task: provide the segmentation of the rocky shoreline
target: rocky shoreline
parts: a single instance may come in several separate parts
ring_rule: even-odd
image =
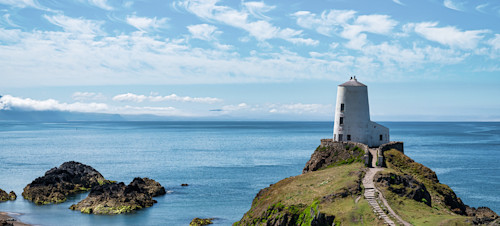
[[[4,212],[0,212],[0,226],[30,226],[30,224],[27,224],[20,221],[14,216],[16,214]]]

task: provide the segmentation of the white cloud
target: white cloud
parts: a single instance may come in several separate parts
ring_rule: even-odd
[[[500,34],[495,34],[495,37],[489,40],[488,41],[487,43],[491,45],[495,50],[500,50]]]
[[[95,100],[104,100],[105,98],[105,97],[102,93],[86,92],[74,92],[72,95],[72,99],[78,101]]]
[[[267,106],[269,109],[269,113],[294,114],[318,113],[323,114],[328,113],[333,111],[333,106],[331,105],[315,104],[310,104],[297,103],[293,104],[272,104]]]
[[[264,15],[264,13],[268,12],[274,9],[276,7],[267,5],[263,2],[244,2],[242,3],[247,11],[252,15],[257,18],[269,20],[271,18],[269,17]]]
[[[483,34],[488,33],[490,30],[472,30],[462,31],[453,26],[437,27],[437,22],[423,22],[421,23],[413,24],[409,25],[414,27],[415,32],[428,40],[437,42],[444,45],[449,45],[447,46],[463,49],[471,49],[475,48],[480,40],[484,38]]]
[[[250,106],[246,103],[239,103],[241,104],[233,105],[226,105],[221,108],[223,109],[221,110],[230,112],[244,110],[249,108]]]
[[[456,0],[444,0],[443,5],[447,8],[452,9],[458,11],[464,11],[464,3]]]
[[[193,25],[187,26],[187,27],[193,38],[198,39],[209,41],[217,38],[215,36],[223,32],[217,31],[217,27],[207,24],[196,24],[198,25]]]
[[[127,94],[122,94],[114,96],[112,99],[113,101],[128,102],[142,102],[147,99],[148,99],[148,97],[144,95],[139,95],[131,93],[125,93]]]
[[[5,14],[2,16],[2,20],[0,20],[0,23],[4,24],[8,26],[15,27],[19,27],[19,25],[15,24],[10,18],[11,15],[9,14]]]
[[[391,0],[394,2],[400,5],[405,5],[399,0]]]
[[[199,103],[209,103],[209,104],[222,101],[221,99],[210,97],[196,97],[182,96],[178,96],[175,94],[173,94],[166,96],[151,95],[149,96],[133,94],[134,93],[126,93],[128,94],[123,94],[117,95],[112,98],[114,101],[127,102],[142,102],[146,100],[153,102],[168,101],[190,102]]]
[[[265,5],[263,2],[249,2],[243,3],[245,9],[239,11],[227,6],[218,5],[219,0],[184,0],[173,3],[175,7],[179,6],[201,18],[209,21],[213,21],[226,24],[247,31],[250,35],[254,37],[259,41],[263,41],[277,38],[285,40],[295,44],[313,45],[317,45],[319,42],[315,40],[304,38],[302,38],[302,31],[298,31],[290,28],[280,28],[273,25],[266,20],[252,20],[251,15],[257,19],[267,18],[262,14],[274,8],[274,7]]]
[[[158,19],[155,17],[151,18],[145,17],[139,17],[135,15],[129,15],[131,16],[127,16],[126,20],[128,24],[136,28],[141,31],[145,32],[149,32],[159,30],[159,29],[168,27],[167,20],[168,22],[168,18],[162,18]]]
[[[43,6],[36,0],[0,0],[0,4],[10,5],[14,7],[22,8],[31,7],[37,9],[51,12],[55,12],[55,11]]]
[[[317,15],[308,11],[299,11],[291,15],[297,19],[297,24],[302,27],[315,30],[319,33],[328,36],[332,36],[336,35],[349,40],[346,47],[354,49],[361,49],[368,41],[365,32],[386,35],[390,35],[393,28],[397,25],[397,21],[393,20],[387,15],[380,15],[376,14],[370,15],[361,15],[356,17],[356,12],[352,10],[331,10],[327,11],[323,11],[321,15]]]
[[[89,20],[81,18],[73,18],[62,15],[51,15],[53,16],[44,15],[44,18],[48,20],[51,23],[57,26],[61,27],[66,31],[72,33],[84,34],[93,35],[102,34],[103,32],[101,29],[101,27],[104,22],[100,21]]]
[[[89,3],[100,8],[107,10],[113,10],[113,6],[112,8],[108,3],[107,0],[88,0]]]
[[[199,116],[199,115],[192,113],[182,111],[173,107],[162,107],[140,106],[109,106],[103,103],[83,103],[79,102],[71,103],[61,103],[58,101],[53,99],[41,100],[36,100],[29,98],[24,98],[14,97],[10,95],[6,95],[0,98],[0,110],[32,111],[53,111],[72,112],[95,113],[116,114],[131,115],[148,114],[162,116],[182,116],[186,117],[193,116]]]
[[[10,95],[5,95],[0,98],[0,110],[12,110],[35,111],[58,111],[81,112],[104,112],[109,109],[107,105],[102,103],[84,103],[78,102],[69,104],[67,103],[61,103],[58,101],[53,99],[41,100],[36,100],[28,98],[24,98],[14,97]]]

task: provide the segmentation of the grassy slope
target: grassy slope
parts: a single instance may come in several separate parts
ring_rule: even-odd
[[[358,186],[359,175],[364,167],[360,162],[347,165],[337,166],[292,177],[282,180],[268,188],[261,191],[252,204],[251,208],[243,217],[241,223],[246,225],[253,220],[258,219],[263,216],[270,207],[279,203],[286,207],[303,205],[299,208],[304,209],[323,197],[332,194],[337,193],[344,188],[350,188]],[[367,202],[362,197],[357,204],[355,201],[356,197],[362,194],[358,194],[353,197],[351,195],[344,198],[336,198],[333,202],[325,201],[319,203],[319,212],[335,216],[335,222],[340,222],[349,223],[349,225],[383,225],[375,216]],[[257,221],[262,222],[263,218]]]
[[[355,161],[351,164],[338,165],[334,163],[319,170],[284,179],[271,186],[260,191],[254,200],[251,208],[236,225],[265,225],[264,223],[272,221],[272,218],[279,218],[288,213],[304,215],[305,211],[312,208],[317,209],[322,213],[335,216],[335,222],[344,225],[385,225],[375,215],[367,202],[362,196],[362,191],[344,198],[336,197],[331,202],[322,198],[328,195],[351,189],[359,185],[359,174],[364,172],[365,166],[361,163]],[[444,196],[456,198],[454,192],[446,185],[440,184],[434,172],[421,164],[415,162],[397,150],[384,151],[388,168],[380,173],[393,173],[401,175],[407,174],[412,175],[415,179],[424,184],[431,195],[432,201],[432,208],[421,202],[402,197],[384,188],[379,188],[384,195],[394,211],[404,219],[415,225],[470,225],[470,218],[456,214],[446,205]],[[300,225],[310,225],[310,221],[299,220]],[[355,199],[361,195],[360,199],[356,204]]]
[[[406,198],[400,196],[383,188],[379,188],[386,198],[393,210],[404,219],[415,225],[471,225],[465,222],[469,218],[464,216],[458,215],[452,212],[443,202],[443,196],[439,193],[449,193],[453,191],[446,185],[438,183],[434,172],[421,164],[414,162],[408,157],[396,150],[391,150],[384,153],[385,157],[389,159],[386,161],[388,169],[387,169],[381,173],[385,173],[392,172],[398,174],[409,174],[424,184],[431,195],[432,199],[432,207],[430,207],[421,202]]]

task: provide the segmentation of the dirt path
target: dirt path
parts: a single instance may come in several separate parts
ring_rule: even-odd
[[[364,194],[365,198],[372,207],[375,213],[384,220],[385,223],[389,225],[397,225],[387,215],[381,208],[377,202],[377,198],[374,194],[379,193],[378,197],[383,203],[389,212],[392,217],[396,219],[402,224],[406,226],[411,226],[411,224],[405,221],[395,213],[389,205],[387,201],[383,196],[376,188],[373,180],[376,173],[380,171],[384,170],[384,168],[369,168],[365,175],[362,182],[365,189],[365,193]]]

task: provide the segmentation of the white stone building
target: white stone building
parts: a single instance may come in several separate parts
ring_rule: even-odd
[[[350,141],[364,143],[371,147],[377,147],[390,141],[389,136],[389,129],[377,123],[370,121],[369,107],[367,86],[357,81],[357,79],[351,77],[350,80],[338,86],[336,107],[335,111],[335,115],[333,141]]]

